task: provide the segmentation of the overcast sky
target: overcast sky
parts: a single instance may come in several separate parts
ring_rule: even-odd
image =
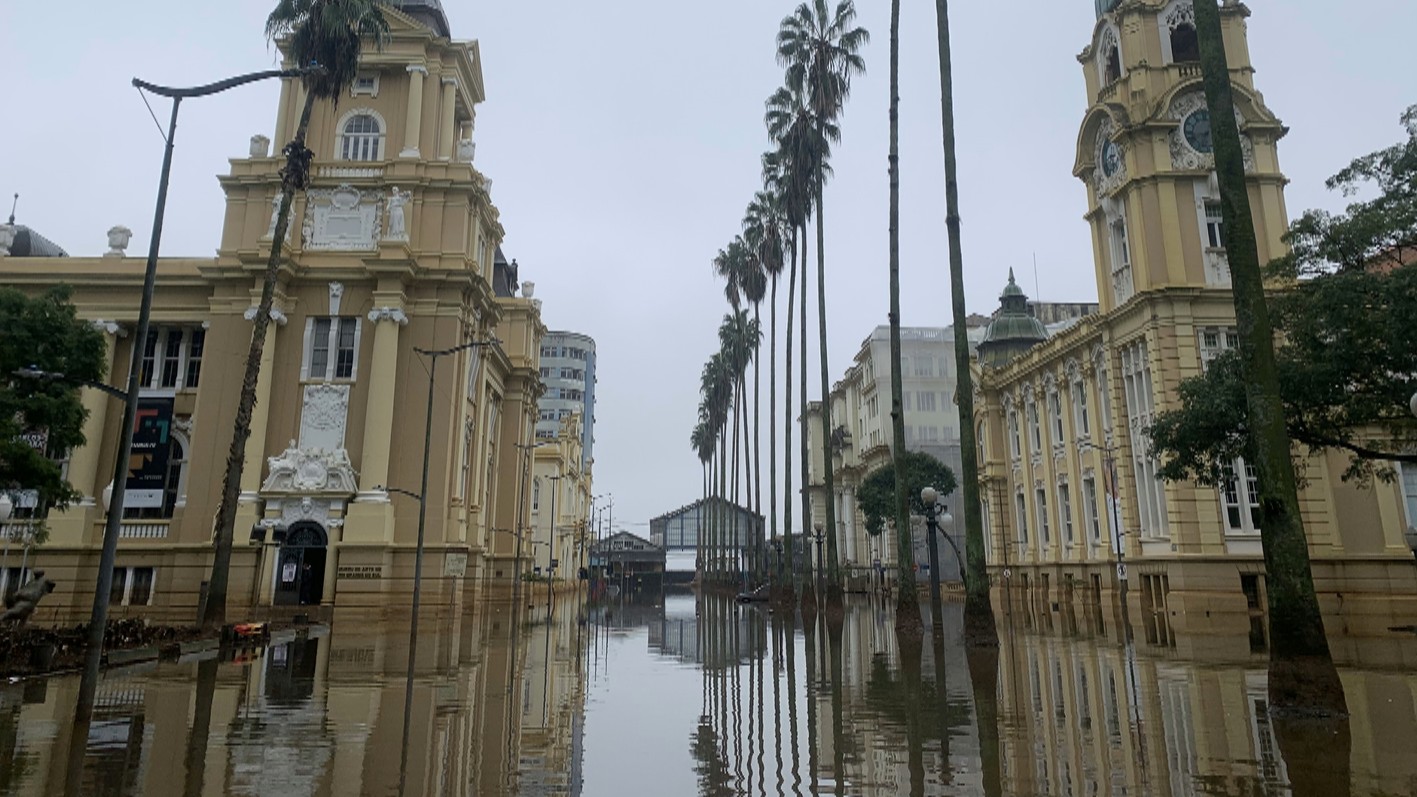
[[[785,0],[729,0],[692,4],[643,1],[444,2],[455,37],[480,40],[488,100],[478,109],[477,166],[489,177],[507,234],[503,249],[536,284],[548,326],[591,334],[599,347],[595,492],[615,495],[615,524],[646,534],[648,518],[698,498],[701,472],[687,440],[695,419],[699,369],[717,346],[716,327],[726,307],[709,260],[737,232],[744,207],[760,183],[759,156],[769,145],[762,124],[763,100],[782,81],[772,46],[778,23],[795,5]],[[0,126],[0,197],[21,193],[18,217],[76,255],[100,254],[108,227],[121,222],[135,230],[130,253],[146,251],[163,141],[130,79],[191,86],[271,66],[276,60],[261,31],[271,0],[101,2],[74,0],[63,3],[7,2],[0,28],[0,73],[7,75]],[[1010,266],[1028,292],[1046,300],[1096,301],[1083,185],[1071,175],[1078,127],[1088,103],[1076,55],[1088,42],[1094,20],[1093,0],[954,3],[956,90],[967,298],[971,312],[991,313]],[[1354,156],[1397,141],[1399,113],[1417,97],[1408,57],[1417,11],[1412,0],[1368,0],[1356,5],[1324,0],[1252,0],[1250,41],[1259,90],[1292,132],[1280,144],[1290,212],[1343,205],[1322,183]],[[859,22],[872,33],[867,75],[854,83],[826,197],[829,343],[833,380],[841,375],[870,329],[886,322],[888,1],[858,2]],[[901,14],[902,314],[906,325],[945,325],[949,306],[933,3],[907,2]],[[217,245],[225,200],[214,176],[246,152],[251,134],[272,134],[277,86],[257,85],[183,105],[162,254],[210,257]]]

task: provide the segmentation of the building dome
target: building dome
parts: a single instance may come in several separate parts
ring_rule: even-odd
[[[1047,338],[1048,334],[1045,325],[1028,311],[1028,297],[1016,283],[1012,269],[1010,269],[1008,282],[1000,296],[1001,307],[986,329],[983,340],[977,345],[981,364],[998,367],[1005,364],[1015,356]]]
[[[12,217],[11,222],[13,238],[8,247],[8,255],[14,257],[68,257],[67,252],[58,245],[36,231],[22,224],[14,224]]]
[[[1094,0],[1097,18],[1101,18],[1105,14],[1115,9],[1120,4],[1121,0]]]
[[[450,37],[450,28],[440,0],[401,0],[394,4],[402,11],[426,26],[442,37]]]

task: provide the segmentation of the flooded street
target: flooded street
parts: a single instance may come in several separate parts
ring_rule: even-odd
[[[1265,653],[1249,651],[1253,641],[1142,634],[1131,644],[1117,638],[1115,618],[1032,613],[1019,605],[1004,613],[998,652],[967,655],[961,641],[962,607],[946,605],[943,644],[901,649],[888,606],[854,595],[840,624],[775,614],[766,607],[684,594],[598,600],[561,595],[548,621],[545,601],[489,607],[462,619],[422,622],[405,753],[403,745],[408,626],[338,618],[331,629],[280,640],[237,661],[182,661],[109,672],[99,690],[97,713],[85,739],[70,733],[77,678],[24,681],[0,687],[0,794],[63,795],[74,752],[83,751],[74,795],[388,795],[414,795],[573,794],[758,795],[1229,795],[1342,793],[1342,761],[1333,766],[1333,728],[1307,727],[1288,758],[1266,706]],[[1352,717],[1347,779],[1355,796],[1417,794],[1417,675],[1417,639],[1335,640]]]

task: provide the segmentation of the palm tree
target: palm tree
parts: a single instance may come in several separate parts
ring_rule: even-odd
[[[1328,711],[1338,716],[1346,714],[1345,697],[1330,652],[1313,583],[1308,547],[1300,512],[1290,438],[1286,426],[1273,347],[1273,332],[1267,309],[1232,90],[1230,72],[1225,54],[1220,12],[1215,0],[1198,0],[1195,11],[1205,92],[1210,115],[1227,255],[1232,276],[1232,291],[1239,335],[1239,351],[1246,385],[1250,438],[1261,495],[1262,535],[1271,635],[1269,704],[1278,708]]]
[[[859,51],[869,42],[869,33],[863,28],[853,26],[856,14],[852,0],[840,0],[829,15],[826,0],[801,3],[792,15],[783,20],[777,39],[778,59],[787,69],[786,83],[804,94],[819,140],[827,137],[827,123],[838,119],[849,96],[852,77],[865,72],[865,62]],[[822,449],[827,545],[829,599],[839,602],[841,589],[837,549],[833,474],[831,466],[831,412],[825,291],[824,224],[823,193],[825,152],[820,152],[814,162],[817,168],[815,203],[816,209],[819,345],[821,395]],[[831,141],[839,140],[839,133]]]
[[[724,514],[721,510],[725,485],[726,441],[725,426],[731,402],[730,379],[728,368],[721,353],[716,353],[710,357],[701,374],[701,391],[706,420],[710,434],[708,441],[711,456],[714,461],[711,465],[710,481],[714,498],[708,546],[709,556],[706,566],[706,570],[716,579],[720,564],[719,552],[722,541],[722,523]],[[712,454],[713,445],[717,443],[717,455]]]
[[[265,23],[268,40],[285,40],[289,60],[296,65],[320,65],[321,71],[303,76],[306,98],[293,140],[285,146],[286,166],[281,171],[282,190],[276,223],[246,361],[216,521],[215,550],[203,620],[203,626],[211,630],[224,624],[234,524],[245,454],[276,282],[294,194],[308,185],[310,163],[314,154],[304,145],[315,101],[334,100],[355,81],[364,42],[369,39],[381,48],[390,31],[381,10],[384,0],[279,0]]]
[[[754,390],[752,432],[752,474],[756,477],[751,480],[753,508],[755,514],[761,514],[761,470],[760,415],[761,394],[760,387],[760,369],[761,327],[760,306],[767,293],[767,276],[758,253],[758,243],[747,243],[747,236],[756,229],[750,226],[741,240],[745,241],[744,275],[743,287],[744,297],[753,307],[752,329],[758,330],[750,354],[753,367],[753,386]],[[753,563],[755,572],[759,566],[760,535],[755,531],[752,538],[754,553]],[[746,413],[746,398],[744,408]]]
[[[704,528],[704,519],[709,503],[711,483],[711,463],[715,445],[714,434],[710,425],[709,416],[706,401],[701,399],[698,412],[698,420],[691,434],[690,443],[700,461],[703,472],[702,499],[698,516],[698,528],[696,532],[696,556],[699,563],[704,562],[705,545]]]
[[[899,213],[899,32],[900,0],[892,0],[890,29],[889,126],[889,305],[891,376],[891,413],[894,467],[897,474],[904,474],[906,448],[903,400],[903,376],[901,372]],[[895,480],[895,524],[897,539],[897,624],[907,628],[920,623],[914,569],[913,546],[905,478]]]
[[[979,484],[976,431],[973,406],[973,393],[964,291],[953,98],[953,82],[948,9],[948,0],[936,0],[947,211],[954,344],[957,376],[957,403],[959,407],[962,469],[963,512],[966,536],[966,638],[974,644],[996,644],[997,638],[986,570]]]
[[[777,173],[777,185],[792,234],[793,251],[801,241],[802,291],[800,302],[800,399],[803,426],[799,448],[803,488],[799,490],[802,516],[801,540],[806,541],[810,532],[810,498],[807,490],[808,468],[807,436],[805,432],[806,382],[806,272],[807,250],[806,225],[816,195],[815,181],[832,173],[827,162],[832,138],[839,137],[835,122],[827,121],[819,128],[806,106],[804,92],[782,86],[766,102],[765,122],[771,139],[778,145],[771,166]],[[793,294],[797,288],[797,261],[794,256],[791,269],[787,339],[788,357],[786,368],[791,380],[791,357]],[[815,598],[812,586],[812,559],[809,545],[803,558],[806,589],[803,593],[804,602]],[[787,450],[791,449],[792,404],[790,387],[785,407],[787,427],[785,442]],[[785,513],[786,533],[791,534],[791,506]],[[789,463],[785,495],[790,496],[791,472]],[[787,555],[790,562],[794,561],[789,548]],[[769,164],[765,163],[765,177],[769,172]]]
[[[751,245],[764,274],[770,281],[770,335],[770,389],[769,412],[770,425],[769,488],[769,511],[771,538],[775,544],[777,540],[777,513],[776,382],[776,328],[777,284],[784,268],[784,250],[787,222],[778,197],[773,192],[774,178],[765,177],[765,189],[756,193],[746,212],[744,237]],[[764,155],[765,165],[772,156]]]
[[[756,321],[748,318],[747,310],[738,310],[724,316],[719,332],[722,357],[729,371],[735,400],[734,409],[734,479],[732,500],[734,505],[733,518],[733,542],[736,550],[744,540],[740,539],[736,469],[739,416],[741,411],[744,435],[745,471],[748,462],[746,439],[747,430],[746,397],[746,371],[761,340],[760,328]]]

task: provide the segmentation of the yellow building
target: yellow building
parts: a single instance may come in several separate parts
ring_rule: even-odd
[[[310,188],[296,197],[267,338],[242,482],[229,602],[234,607],[292,604],[370,607],[402,603],[411,589],[419,503],[384,487],[418,492],[422,473],[426,402],[433,395],[423,602],[456,607],[480,583],[511,583],[514,537],[490,532],[528,524],[527,460],[541,387],[539,375],[540,301],[515,296],[515,274],[493,264],[503,233],[487,179],[472,163],[474,111],[485,95],[478,42],[452,40],[438,3],[408,3],[386,10],[392,37],[381,49],[367,48],[358,78],[339,103],[316,103],[307,143],[316,152]],[[216,257],[160,259],[150,337],[141,343],[133,338],[145,261],[124,255],[121,235],[101,258],[0,258],[0,282],[35,291],[57,282],[71,283],[78,312],[109,333],[112,383],[121,384],[133,357],[142,358],[142,410],[170,423],[170,442],[157,449],[156,488],[138,493],[130,477],[115,578],[114,610],[192,619],[210,566],[213,527],[253,318],[271,242],[283,160],[270,152],[269,142],[291,140],[304,98],[301,85],[287,79],[281,91],[273,137],[253,136],[249,157],[234,158],[220,180],[228,202]],[[84,390],[89,445],[70,453],[67,478],[87,499],[46,519],[52,536],[36,557],[60,586],[41,608],[40,620],[86,609],[95,574],[121,407],[96,390]],[[429,359],[416,353],[495,339],[499,342],[439,358],[432,384]]]
[[[990,567],[997,583],[1026,593],[1043,606],[1111,595],[1125,584],[1134,617],[1167,616],[1179,634],[1201,618],[1220,633],[1243,631],[1266,604],[1256,485],[1243,461],[1234,462],[1235,478],[1220,488],[1156,480],[1157,463],[1148,455],[1147,429],[1157,413],[1177,407],[1177,386],[1237,340],[1191,3],[1187,0],[1134,0],[1101,5],[1091,41],[1079,57],[1090,103],[1082,121],[1073,173],[1086,184],[1100,311],[1004,362],[993,362],[982,343],[977,413]],[[1300,499],[1316,584],[1332,632],[1380,632],[1417,612],[1417,568],[1403,537],[1403,506],[1392,484],[1363,489],[1341,482],[1342,455],[1308,458]],[[1287,222],[1277,144],[1286,130],[1255,87],[1246,39],[1247,6],[1228,2],[1221,10],[1261,261],[1281,255]],[[995,321],[999,338],[1022,328],[1005,313]],[[1022,293],[1012,283],[1003,300],[1023,307]]]

